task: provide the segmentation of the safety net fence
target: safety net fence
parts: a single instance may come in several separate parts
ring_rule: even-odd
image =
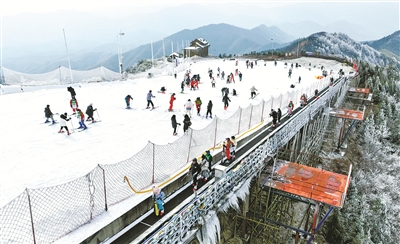
[[[140,151],[130,158],[114,164],[99,165],[86,175],[60,185],[34,189],[27,189],[9,203],[0,208],[0,243],[48,243],[56,240],[81,226],[89,223],[92,219],[106,211],[113,205],[137,194],[148,192],[153,184],[159,184],[170,179],[175,175],[189,166],[192,158],[198,157],[206,150],[219,149],[225,138],[242,134],[254,128],[261,123],[267,123],[271,121],[270,113],[272,108],[282,108],[282,113],[286,113],[288,102],[292,101],[297,105],[301,94],[314,95],[314,90],[329,86],[329,78],[318,80],[308,87],[274,97],[255,105],[250,105],[244,108],[239,107],[237,111],[228,118],[221,119],[216,116],[209,125],[200,130],[189,129],[188,134],[181,137],[172,143],[165,145],[157,145],[150,142]],[[125,178],[130,180],[128,185]]]

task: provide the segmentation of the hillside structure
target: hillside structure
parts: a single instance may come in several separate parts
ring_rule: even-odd
[[[202,38],[197,38],[191,42],[189,47],[184,48],[184,57],[191,57],[195,56],[206,57],[208,56],[208,52],[210,44],[204,39]]]

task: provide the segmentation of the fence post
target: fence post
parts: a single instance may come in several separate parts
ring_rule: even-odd
[[[218,125],[217,127],[218,122],[217,124],[218,120],[218,119],[219,118],[215,117],[215,126],[214,141],[214,149],[216,146],[216,141],[217,129]]]
[[[189,162],[190,150],[191,146],[192,138],[193,129],[190,128],[190,133],[191,131],[190,136],[190,138],[188,151],[187,162]]]
[[[105,172],[104,168],[101,167],[99,163],[98,166],[102,171],[103,173],[103,181],[104,195],[105,207],[105,211],[108,211],[107,201],[106,188]]]
[[[241,117],[242,109],[243,108],[239,107],[240,114],[239,115],[239,120],[238,129],[238,133],[236,134],[240,134],[240,127]]]
[[[30,215],[31,220],[32,232],[34,244],[36,244],[35,232],[34,228],[34,224],[32,210],[31,202],[29,193],[28,188],[26,188],[27,196],[28,196],[28,200]]]
[[[248,129],[250,129],[251,125],[252,117],[253,105],[251,105],[251,109],[250,118]]]
[[[152,184],[154,184],[154,180],[155,168],[155,145],[156,144],[152,143],[153,146],[152,155],[153,168],[152,172],[153,170],[152,175]],[[149,143],[151,143],[150,140]]]
[[[263,122],[264,119],[263,118],[264,114],[263,116],[264,112],[265,102],[263,99],[262,109],[261,120],[260,122]]]

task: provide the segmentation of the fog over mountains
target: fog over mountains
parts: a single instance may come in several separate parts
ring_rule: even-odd
[[[358,3],[308,3],[272,8],[245,6],[239,3],[219,4],[205,6],[192,3],[168,7],[153,13],[130,14],[115,18],[105,17],[97,14],[73,11],[60,11],[43,14],[26,13],[13,16],[4,16],[2,20],[2,63],[4,67],[26,73],[40,73],[56,69],[61,65],[68,66],[63,30],[65,29],[72,69],[87,69],[101,65],[110,66],[114,58],[114,63],[110,69],[117,70],[117,52],[118,48],[117,37],[120,31],[125,33],[121,40],[121,46],[124,53],[124,66],[131,65],[139,56],[133,61],[126,56],[129,51],[146,44],[150,47],[150,41],[156,46],[161,45],[163,40],[167,55],[172,51],[171,42],[174,42],[174,51],[184,42],[200,37],[207,39],[211,42],[210,53],[216,55],[223,53],[241,53],[253,50],[255,51],[281,47],[296,39],[306,37],[314,33],[323,31],[344,33],[356,41],[373,41],[388,35],[399,29],[398,23],[399,11],[398,4]],[[151,57],[151,53],[143,52],[143,57]],[[211,29],[215,26],[215,34]],[[248,44],[247,50],[242,48]]]

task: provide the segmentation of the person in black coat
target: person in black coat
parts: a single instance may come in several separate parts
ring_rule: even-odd
[[[271,109],[271,113],[268,115],[272,116],[273,120],[273,124],[272,127],[275,127],[277,122],[277,116],[278,118],[277,113],[274,109]]]
[[[280,124],[280,120],[281,120],[282,113],[280,108],[278,108],[277,111],[277,120],[278,124]]]
[[[207,117],[208,119],[208,114],[212,120],[212,109],[213,105],[211,100],[210,99],[207,105],[206,119]]]
[[[92,102],[87,108],[86,113],[88,116],[87,120],[85,121],[89,121],[92,120],[92,122],[96,122],[95,121],[93,117],[93,112],[97,110],[98,109],[93,109],[93,107]]]
[[[188,114],[185,114],[184,117],[183,126],[183,130],[185,134],[186,132],[187,131],[191,124],[190,118]]]
[[[228,92],[227,94],[226,92],[222,100],[224,103],[224,109],[225,111],[228,107],[229,105],[229,101],[230,103],[231,101],[228,96]]]
[[[56,123],[53,118],[53,114],[50,109],[50,105],[47,105],[44,110],[45,115],[46,119],[45,123],[49,123],[49,121],[50,123],[49,118],[51,118],[53,124]]]
[[[67,89],[71,94],[71,98],[75,99],[76,93],[73,87],[69,86],[71,87],[68,87]]]
[[[198,158],[194,158],[192,161],[192,164],[189,170],[189,173],[191,173],[193,178],[193,181],[192,186],[194,186],[193,190],[196,191],[197,189],[197,184],[198,180],[197,178],[201,171],[201,166],[198,164],[197,159]]]
[[[176,115],[172,115],[171,120],[172,126],[174,130],[173,133],[173,135],[177,135],[177,132],[176,132],[178,124],[180,126],[181,124],[176,122]]]

